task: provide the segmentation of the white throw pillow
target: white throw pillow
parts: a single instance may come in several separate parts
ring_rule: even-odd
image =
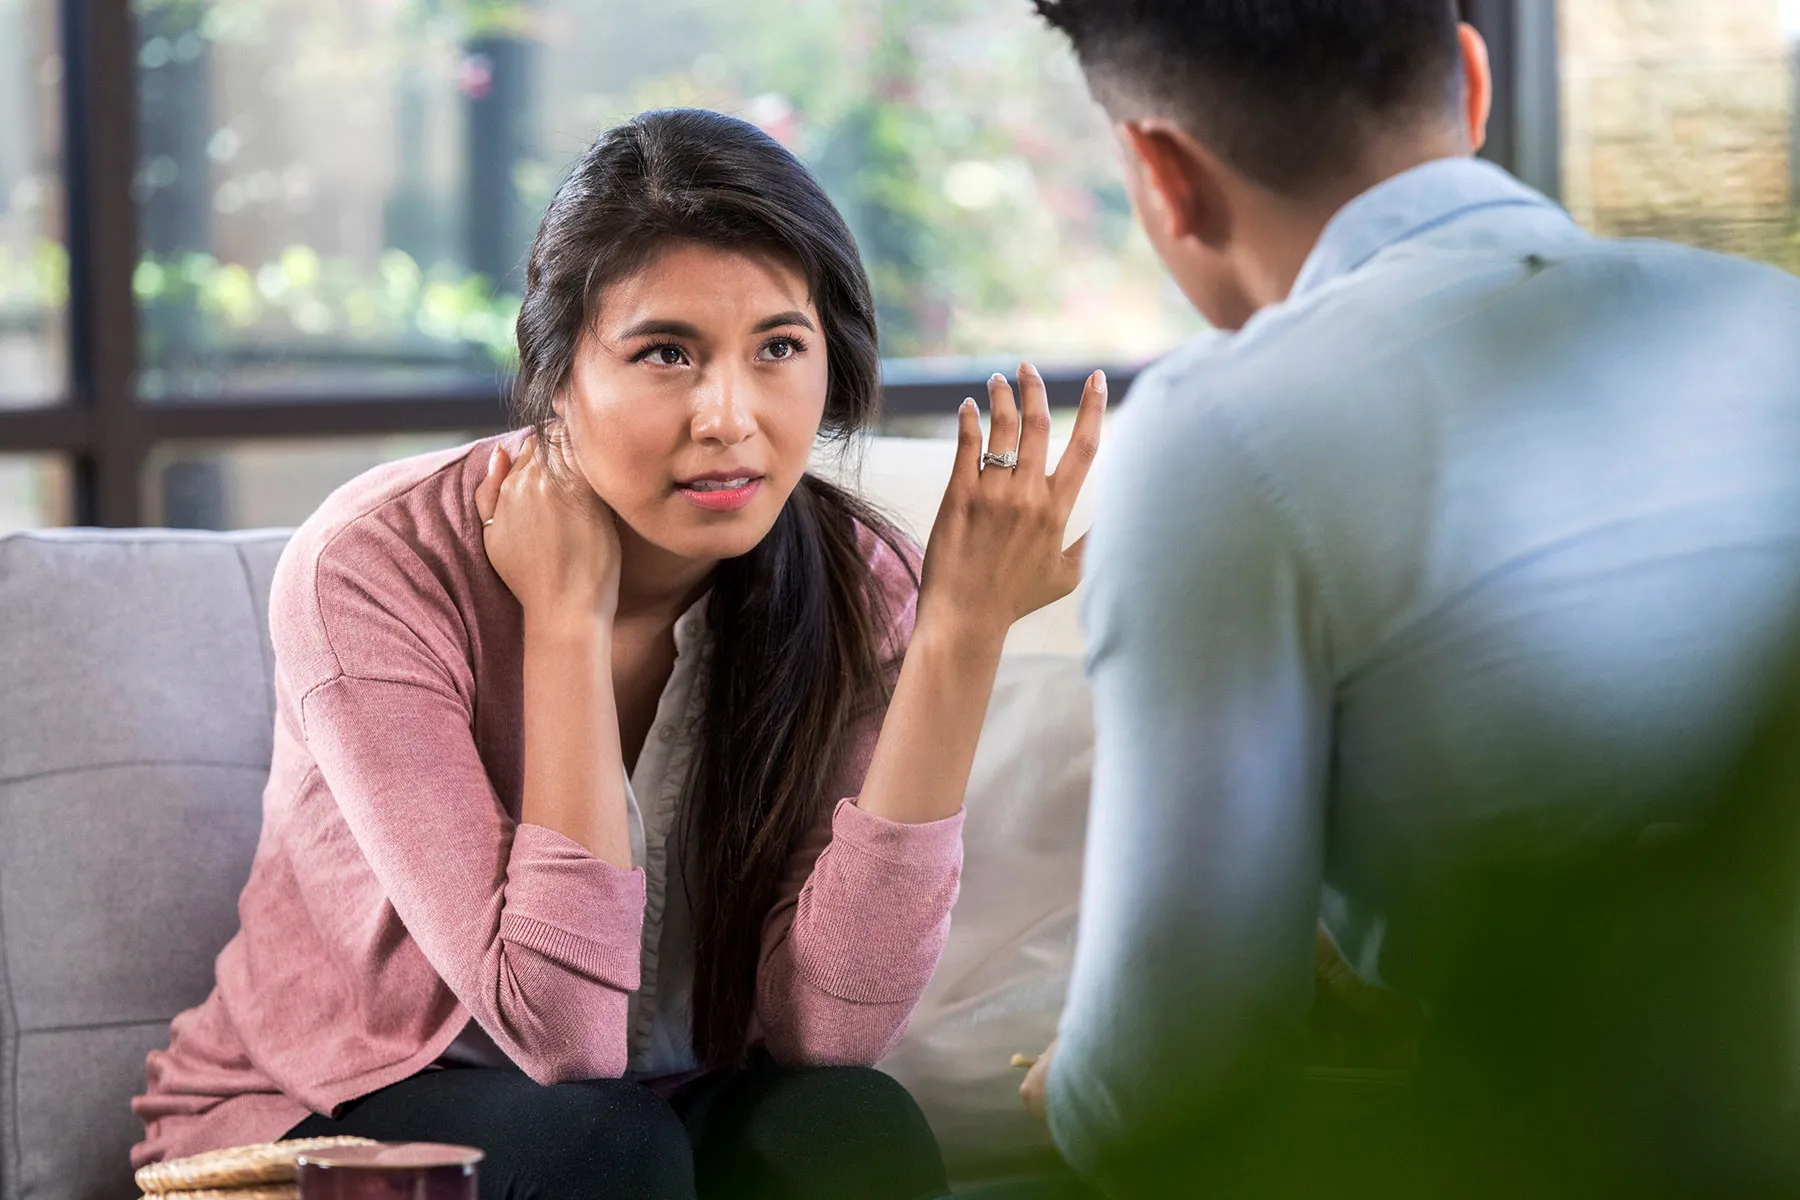
[[[1009,1064],[1012,1053],[1037,1054],[1053,1037],[1068,985],[1077,918],[1093,741],[1090,698],[1079,659],[1063,655],[1007,655],[1002,662],[967,791],[963,880],[946,951],[899,1047],[881,1065],[908,1088],[934,1128],[953,1176],[965,1179],[1000,1172],[1049,1146],[1043,1127],[1025,1114],[1016,1091],[1025,1073]]]

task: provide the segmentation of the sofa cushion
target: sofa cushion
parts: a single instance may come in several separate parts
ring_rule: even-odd
[[[975,1179],[1004,1173],[1050,1152],[1044,1127],[1025,1113],[1017,1092],[1024,1073],[1009,1064],[1012,1053],[1037,1054],[1053,1037],[1066,994],[1076,930],[1093,740],[1091,702],[1080,660],[1066,655],[1008,655],[1002,659],[966,795],[962,887],[941,962],[897,1049],[880,1065],[913,1093],[935,1131],[953,1178]]]
[[[68,1200],[134,1196],[127,1154],[142,1132],[126,1103],[143,1085],[144,1054],[166,1043],[170,1018],[204,998],[212,983],[212,960],[236,927],[235,899],[255,848],[273,730],[265,596],[285,534],[188,534],[158,531],[61,531],[0,538],[0,783],[0,1200]]]

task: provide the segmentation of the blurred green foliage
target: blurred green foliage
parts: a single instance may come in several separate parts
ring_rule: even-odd
[[[296,244],[255,269],[198,252],[167,260],[143,258],[133,275],[133,289],[141,310],[167,310],[198,315],[205,341],[217,345],[252,333],[278,337],[299,352],[311,347],[323,353],[348,345],[432,353],[454,348],[494,366],[510,367],[515,355],[513,332],[520,298],[494,292],[486,279],[442,263],[426,271],[401,250],[382,251],[373,272],[346,258],[322,259],[312,248]],[[158,361],[175,348],[155,343],[156,324],[147,320],[143,351],[146,360]]]
[[[37,312],[63,310],[68,300],[69,282],[67,252],[60,242],[38,239],[23,254],[0,242],[0,320],[9,316],[15,319]]]
[[[796,0],[783,8],[686,0],[650,7],[581,0],[323,0],[134,0],[150,31],[194,30],[207,41],[217,130],[206,143],[210,161],[161,162],[156,182],[206,172],[205,239],[189,253],[147,258],[137,273],[147,377],[231,372],[237,363],[315,362],[336,346],[360,363],[386,348],[400,368],[426,360],[484,371],[511,365],[509,320],[519,303],[463,267],[468,172],[502,169],[528,212],[542,209],[572,157],[603,127],[648,108],[691,104],[745,116],[784,142],[814,169],[859,238],[877,296],[885,356],[1028,355],[1048,365],[1146,360],[1198,327],[1132,223],[1107,131],[1062,40],[1040,25],[1025,7],[966,0]],[[540,67],[541,98],[527,123],[543,130],[542,145],[521,145],[510,163],[472,164],[461,141],[462,106],[487,94],[494,38],[531,46]],[[351,177],[323,160],[302,128],[343,119],[398,134],[398,144],[349,138],[342,152],[363,167]]]

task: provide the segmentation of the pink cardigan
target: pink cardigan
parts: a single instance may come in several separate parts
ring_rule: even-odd
[[[626,995],[638,986],[645,894],[642,871],[617,869],[550,829],[517,822],[522,788],[521,610],[486,561],[473,499],[492,440],[380,468],[342,488],[297,532],[276,573],[271,601],[278,717],[260,841],[239,905],[241,929],[218,956],[212,995],[173,1021],[169,1049],[148,1055],[146,1093],[132,1101],[147,1136],[133,1151],[133,1165],[281,1136],[310,1113],[326,1113],[433,1064],[473,1017],[516,1064],[541,1083],[620,1075],[626,1069]],[[755,1015],[768,1049],[780,1062],[873,1064],[896,1043],[944,945],[961,866],[961,817],[908,826],[869,815],[845,799],[794,857],[781,894],[765,921]],[[876,538],[864,536],[871,563],[896,612],[895,643],[909,638],[916,596],[903,563]],[[836,765],[831,795],[855,796],[879,731],[879,712],[854,733]]]

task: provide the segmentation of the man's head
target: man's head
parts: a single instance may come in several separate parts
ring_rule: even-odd
[[[1236,328],[1258,307],[1284,296],[1320,227],[1347,200],[1383,179],[1430,159],[1473,152],[1483,135],[1490,93],[1485,50],[1476,32],[1458,22],[1455,0],[1033,0],[1041,14],[1070,38],[1094,94],[1115,122],[1125,153],[1127,183],[1150,238],[1191,300],[1217,325]]]

